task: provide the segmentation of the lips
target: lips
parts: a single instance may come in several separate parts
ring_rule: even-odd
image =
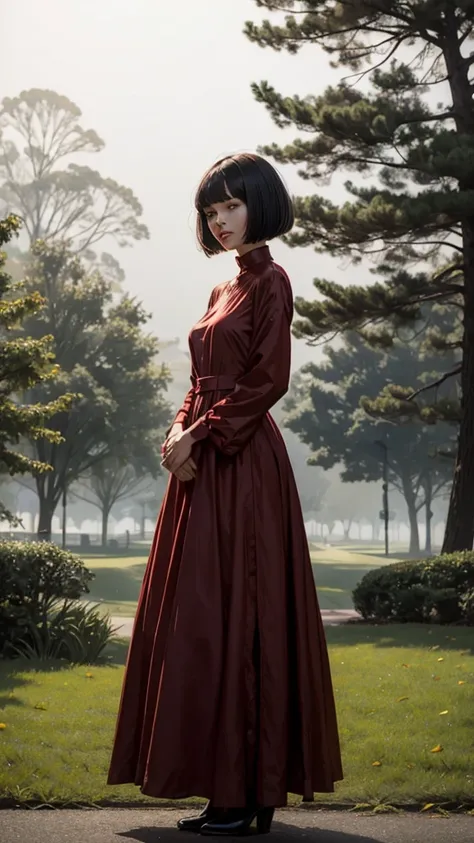
[[[231,233],[233,232],[223,232],[219,235],[219,239],[223,241],[224,241],[233,234]]]

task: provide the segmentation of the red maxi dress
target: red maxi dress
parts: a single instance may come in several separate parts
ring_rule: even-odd
[[[285,806],[288,791],[311,801],[315,792],[333,792],[335,782],[343,778],[335,707],[325,636],[315,589],[303,519],[294,477],[282,436],[268,411],[287,390],[290,376],[290,326],[293,309],[291,286],[284,270],[273,262],[268,246],[262,246],[237,259],[240,271],[234,281],[214,288],[206,315],[192,328],[189,339],[192,363],[191,387],[175,419],[192,430],[197,477],[185,483],[170,475],[141,589],[128,655],[107,784],[136,783],[144,794],[164,798],[204,797],[218,807],[243,807],[251,797],[261,806]]]

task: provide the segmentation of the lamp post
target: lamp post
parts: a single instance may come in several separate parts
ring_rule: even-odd
[[[376,440],[375,444],[381,448],[383,453],[383,510],[385,541],[385,555],[389,556],[389,513],[388,490],[388,446],[381,440]]]
[[[67,517],[67,488],[66,484],[64,484],[62,500],[63,513],[62,518],[62,548],[64,549],[66,546],[66,539]]]

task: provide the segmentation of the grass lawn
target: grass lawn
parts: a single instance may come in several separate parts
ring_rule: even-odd
[[[362,553],[357,550],[342,549],[338,547],[319,548],[315,545],[311,551],[315,580],[322,609],[346,609],[353,608],[351,593],[364,574],[369,570],[394,561],[394,558],[386,559],[379,548]],[[101,555],[83,556],[86,565],[95,573],[96,577],[91,586],[91,592],[87,599],[98,603],[113,616],[134,617],[140,588],[147,560],[147,552],[145,548],[142,555],[120,556],[109,557]]]
[[[338,711],[345,777],[333,793],[315,797],[324,802],[414,803],[443,802],[451,800],[472,801],[474,790],[474,629],[417,625],[367,626],[360,624],[326,628]],[[62,663],[35,664],[27,661],[0,662],[0,741],[0,797],[61,803],[72,801],[93,802],[103,799],[155,803],[132,785],[109,787],[105,784],[127,648],[125,641],[117,639],[109,649],[104,666],[71,667]]]

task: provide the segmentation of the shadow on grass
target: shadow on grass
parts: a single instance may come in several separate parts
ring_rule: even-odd
[[[91,589],[90,594],[86,595],[88,601],[98,601],[103,600],[107,602],[118,603],[130,601],[137,602],[146,567],[146,563],[139,563],[122,568],[102,567],[94,567],[93,571],[95,578],[91,584]]]
[[[67,549],[75,553],[85,560],[89,558],[118,558],[123,559],[139,557],[148,557],[151,545],[151,541],[138,545],[134,544],[128,548],[108,548],[103,550],[99,547],[93,546],[89,549],[78,548],[77,546],[72,546]]]
[[[74,666],[64,660],[52,660],[42,661],[38,659],[17,658],[0,660],[0,710],[9,707],[19,707],[23,705],[22,701],[15,697],[9,697],[14,690],[30,685],[34,682],[33,674],[40,672],[57,672],[70,670]],[[125,666],[129,645],[129,639],[121,638],[114,638],[106,647],[94,666],[115,668]],[[31,673],[31,678],[27,675]]]
[[[103,655],[97,663],[98,666],[106,665],[113,666],[124,666],[126,661],[130,640],[126,638],[114,638],[107,646],[104,651]]]
[[[69,663],[62,660],[54,660],[42,661],[38,659],[31,659],[19,658],[17,659],[5,659],[0,661],[0,708],[15,707],[23,706],[23,702],[14,697],[10,698],[10,694],[16,689],[24,687],[34,683],[34,679],[23,674],[33,674],[41,671],[56,672],[70,669]]]
[[[353,609],[352,592],[366,573],[379,566],[375,564],[351,563],[347,562],[321,563],[316,561],[312,563],[313,573],[321,609]]]
[[[334,626],[325,627],[326,638],[328,645],[335,647],[356,646],[368,643],[381,648],[402,647],[400,648],[421,647],[435,647],[445,650],[469,652],[470,656],[474,654],[474,627],[465,627],[450,625],[418,624],[371,624],[357,621]]]
[[[272,830],[287,838],[304,838],[307,843],[312,840],[327,843],[377,843],[380,837],[375,838],[357,833],[350,833],[339,831],[334,831],[321,827],[294,826],[277,820],[272,825]],[[155,826],[144,826],[137,828],[133,828],[125,832],[116,831],[115,834],[119,837],[130,839],[144,843],[156,843],[157,837],[164,843],[181,840],[183,835],[178,829],[166,828]]]

